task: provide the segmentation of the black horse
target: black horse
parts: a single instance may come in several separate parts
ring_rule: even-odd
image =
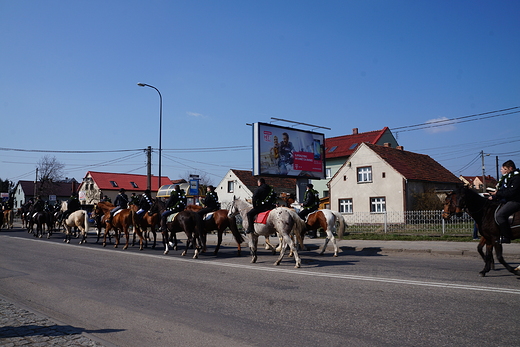
[[[177,248],[177,242],[176,233],[184,231],[187,237],[186,248],[182,255],[186,255],[191,244],[194,244],[195,250],[194,259],[198,258],[201,249],[205,248],[205,243],[202,236],[204,232],[204,225],[201,217],[194,211],[185,210],[176,214],[173,220],[167,223],[166,227],[162,232],[163,245],[165,246],[164,254],[168,254],[169,250],[169,244],[175,251]],[[162,214],[166,208],[165,203],[161,200],[157,198],[154,201],[150,209],[150,214],[158,213]],[[140,218],[137,215],[136,218]]]
[[[481,196],[474,190],[464,187],[455,190],[447,195],[444,205],[443,219],[447,220],[454,214],[460,217],[465,210],[476,222],[480,233],[485,240],[486,252],[484,259],[485,263],[485,267],[479,274],[484,277],[490,270],[493,264],[493,257],[492,252],[494,247],[498,261],[509,271],[516,275],[520,275],[520,266],[515,269],[506,262],[503,257],[503,249],[500,243],[500,231],[494,216],[497,209],[500,205],[498,202],[490,200]],[[520,238],[520,213],[518,212],[513,216],[512,233],[513,239]]]

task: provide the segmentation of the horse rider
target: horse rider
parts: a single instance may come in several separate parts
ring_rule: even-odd
[[[111,199],[106,195],[104,195],[103,200],[102,198],[101,202],[107,202],[111,203]]]
[[[175,185],[173,190],[171,191],[170,196],[166,203],[166,210],[162,213],[161,218],[161,228],[163,231],[166,227],[167,221],[168,216],[174,213],[183,211],[186,207],[186,197],[184,191],[180,189],[180,185]]]
[[[313,184],[309,183],[306,187],[306,190],[304,194],[304,200],[301,204],[302,208],[298,215],[305,221],[307,215],[313,212],[318,210],[319,204],[319,192],[313,189]]]
[[[78,210],[82,207],[77,196],[77,193],[73,193],[67,202],[67,209],[63,214],[61,220],[62,221],[67,219],[69,215]]]
[[[515,164],[511,159],[502,164],[501,170],[502,176],[497,185],[497,190],[491,193],[490,200],[495,200],[500,202],[503,204],[496,213],[496,219],[501,233],[500,242],[502,244],[508,244],[511,242],[512,234],[508,219],[509,219],[509,216],[520,210],[520,170],[517,169]]]
[[[204,206],[204,208],[203,208],[197,212],[200,216],[202,218],[203,218],[205,214],[216,211],[220,209],[220,205],[217,193],[215,191],[215,187],[211,185],[207,185],[207,193],[205,198],[201,201]]]
[[[129,204],[138,205],[139,198],[134,191],[131,195],[130,199]]]
[[[42,212],[44,211],[45,205],[44,201],[40,198],[42,197],[38,195],[34,203],[31,208],[31,216],[34,216],[35,213]]]
[[[108,221],[107,219],[107,223],[111,223],[111,221],[113,217],[116,212],[122,209],[127,209],[128,207],[128,203],[129,201],[124,188],[120,188],[117,196],[114,202],[115,207],[110,211],[110,215]]]
[[[138,208],[139,208],[137,212],[136,213],[138,217],[141,217],[143,213],[144,213],[149,210],[152,205],[151,189],[146,189],[142,195],[140,197],[137,203]]]
[[[248,234],[254,232],[254,221],[257,214],[276,208],[276,195],[273,188],[266,183],[264,178],[259,178],[257,181],[258,187],[255,191],[252,198],[253,206],[251,210],[247,212],[248,227],[245,234]]]

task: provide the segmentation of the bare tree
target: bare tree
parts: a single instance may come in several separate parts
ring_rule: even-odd
[[[57,160],[56,157],[44,156],[37,164],[38,175],[37,194],[40,195],[48,195],[52,193],[54,189],[53,185],[58,182],[63,181],[63,174],[65,165]]]

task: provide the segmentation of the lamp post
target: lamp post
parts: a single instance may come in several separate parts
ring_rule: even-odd
[[[161,186],[161,168],[162,146],[162,96],[159,90],[155,87],[151,85],[143,83],[137,83],[138,86],[145,87],[149,87],[154,89],[158,92],[160,99],[160,113],[159,134],[159,153],[158,158],[159,156],[158,165],[158,190]]]

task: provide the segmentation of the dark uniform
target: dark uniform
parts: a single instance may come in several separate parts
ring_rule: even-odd
[[[148,188],[141,196],[138,201],[138,204],[139,210],[136,212],[138,216],[140,216],[151,208],[152,204],[151,192]]]
[[[304,220],[305,220],[308,214],[318,210],[319,204],[319,193],[315,190],[314,190],[312,185],[310,184],[309,183],[308,188],[305,192],[304,197],[304,201],[302,205],[303,209],[297,214]]]
[[[162,222],[161,227],[165,228],[166,226],[168,216],[174,213],[182,211],[186,208],[186,197],[184,193],[177,184],[172,192],[171,190],[170,196],[166,203],[166,210],[162,213],[161,218]]]
[[[128,197],[125,193],[125,189],[124,188],[120,188],[119,193],[116,197],[116,198],[114,202],[115,208],[113,208],[110,212],[110,217],[108,221],[106,222],[110,223],[112,218],[116,212],[122,209],[127,209],[128,207]]]
[[[201,217],[210,212],[216,211],[220,209],[220,205],[217,193],[213,190],[216,189],[212,186],[208,186],[209,190],[205,198],[202,202],[204,206],[204,208],[203,208],[197,212]]]
[[[246,233],[252,233],[254,230],[254,221],[257,214],[263,212],[270,210],[275,208],[276,195],[273,188],[265,183],[265,179],[261,178],[259,180],[260,185],[255,191],[252,198],[253,206],[251,210],[247,212],[248,228]]]
[[[68,216],[81,208],[81,204],[76,195],[74,194],[68,199],[67,204],[67,210],[63,213],[62,220],[64,220],[68,218]]]
[[[502,176],[498,184],[496,193],[492,196],[493,200],[497,200],[503,204],[496,214],[496,220],[499,226],[501,235],[501,243],[510,243],[511,236],[511,230],[508,220],[509,216],[520,210],[520,171],[515,166],[514,162],[508,161],[503,164],[503,168],[508,167],[513,169],[510,172]]]

